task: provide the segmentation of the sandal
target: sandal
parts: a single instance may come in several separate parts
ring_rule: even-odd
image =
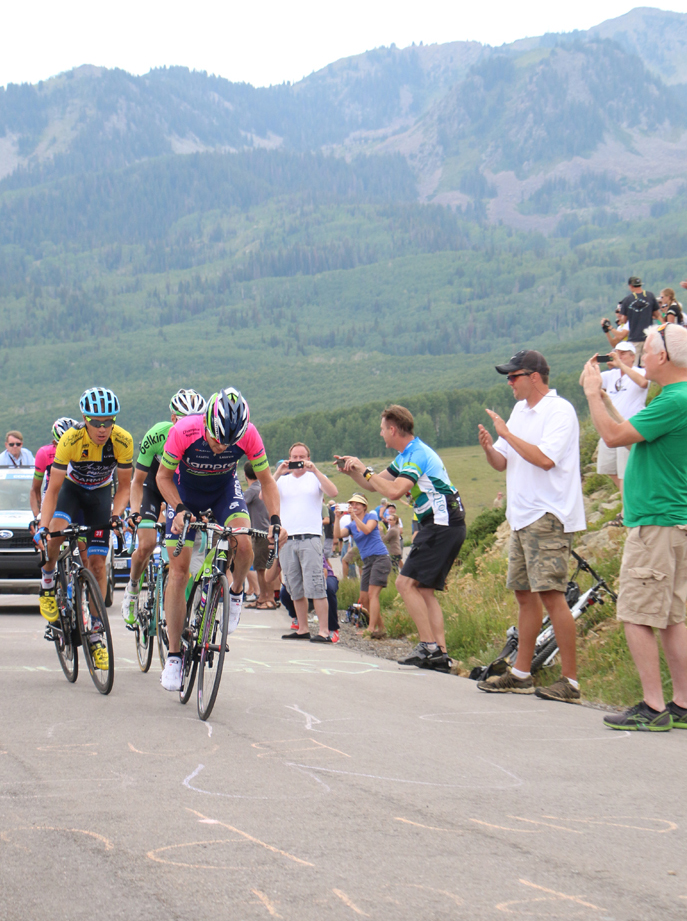
[[[370,632],[370,639],[380,640],[386,638],[388,634],[386,631],[378,632],[380,631],[374,631]]]
[[[277,610],[280,606],[273,601],[265,601],[263,602],[256,602],[254,607],[258,610]]]

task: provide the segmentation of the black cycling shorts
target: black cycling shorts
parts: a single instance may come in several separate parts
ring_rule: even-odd
[[[65,478],[59,492],[54,517],[64,519],[69,523],[81,524],[94,530],[86,537],[88,544],[87,555],[107,555],[110,541],[110,532],[109,521],[112,514],[112,500],[111,483],[97,489],[86,489]]]
[[[448,526],[438,525],[432,522],[425,525],[421,525],[414,540],[409,554],[401,570],[401,575],[406,576],[418,582],[421,587],[442,591],[444,590],[447,577],[465,539],[467,526],[462,522],[456,526]]]
[[[143,487],[143,493],[140,508],[141,522],[139,527],[148,528],[153,527],[158,520],[164,499],[156,487],[148,485],[146,481]]]

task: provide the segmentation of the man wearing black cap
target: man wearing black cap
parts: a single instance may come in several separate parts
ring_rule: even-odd
[[[498,436],[496,443],[484,426],[479,425],[479,441],[493,469],[507,472],[507,519],[511,527],[507,588],[514,590],[519,607],[519,638],[518,655],[513,670],[478,683],[478,689],[489,692],[534,693],[545,699],[574,703],[580,700],[579,686],[576,679],[575,624],[565,599],[568,577],[568,566],[573,534],[586,528],[579,465],[579,426],[574,407],[548,386],[549,367],[542,353],[522,349],[506,364],[495,367],[499,373],[506,375],[517,402],[507,423],[495,412],[487,410]],[[562,677],[549,687],[535,689],[530,671],[536,639],[542,624],[544,606],[551,619],[561,655]]]
[[[643,289],[641,277],[631,276],[628,280],[630,292],[619,304],[621,315],[626,318],[629,325],[628,341],[632,342],[636,349],[635,365],[639,366],[645,339],[644,330],[651,325],[653,319],[660,318],[659,306],[653,293]]]

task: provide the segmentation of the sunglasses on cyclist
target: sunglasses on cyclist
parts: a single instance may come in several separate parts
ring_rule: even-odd
[[[529,376],[534,372],[526,371],[516,373],[512,373],[507,375],[507,381],[512,382],[521,377],[525,376]]]
[[[93,427],[97,429],[100,428],[107,429],[105,428],[110,428],[115,424],[116,417],[108,418],[101,418],[91,417],[85,416],[86,421]]]
[[[665,331],[667,327],[672,324],[667,323],[658,326],[657,329],[662,338],[666,354],[666,359],[670,360],[666,339]]]

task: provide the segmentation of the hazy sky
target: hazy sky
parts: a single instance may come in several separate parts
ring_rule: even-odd
[[[478,4],[430,0],[418,3],[401,0],[209,0],[190,2],[150,0],[2,0],[0,51],[0,84],[35,82],[84,63],[122,68],[137,75],[157,66],[178,64],[218,74],[234,81],[245,81],[258,85],[295,81],[335,60],[383,45],[475,40],[494,45],[544,33],[585,29],[626,12],[633,7],[625,0],[589,0],[560,4],[544,0],[497,0]],[[687,0],[678,0],[667,8],[687,13]]]

